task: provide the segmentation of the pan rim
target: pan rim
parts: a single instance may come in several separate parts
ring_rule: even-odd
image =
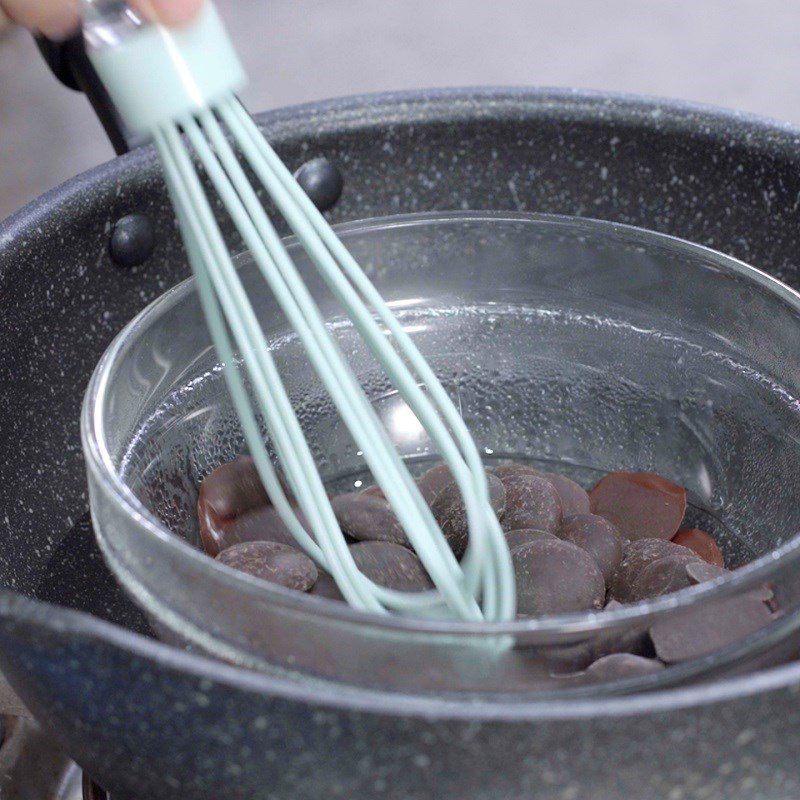
[[[568,721],[632,717],[717,705],[729,700],[737,700],[800,685],[800,663],[796,662],[762,671],[703,684],[618,697],[542,700],[477,698],[461,699],[388,692],[336,683],[311,683],[268,674],[221,662],[211,657],[185,651],[82,612],[31,599],[7,590],[0,590],[0,618],[24,619],[36,627],[61,635],[67,625],[71,634],[100,641],[170,670],[231,689],[339,711],[447,721],[525,722]],[[22,698],[27,699],[26,686],[20,685]],[[0,662],[8,658],[0,652]]]

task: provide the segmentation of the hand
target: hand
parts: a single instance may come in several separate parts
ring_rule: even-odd
[[[78,0],[0,0],[0,10],[4,11],[12,20],[52,39],[64,39],[76,30],[79,24]],[[190,21],[200,9],[203,0],[129,0],[130,4],[148,18],[155,19],[169,25],[179,25]]]

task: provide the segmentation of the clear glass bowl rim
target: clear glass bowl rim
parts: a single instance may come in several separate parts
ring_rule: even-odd
[[[184,298],[194,287],[194,277],[188,277],[145,307],[117,334],[98,363],[88,385],[81,412],[81,436],[87,467],[124,513],[148,535],[161,539],[167,547],[175,548],[182,558],[197,559],[200,572],[214,572],[232,587],[246,594],[254,594],[296,613],[327,617],[337,623],[349,623],[378,631],[394,631],[400,634],[427,634],[470,637],[485,635],[577,634],[581,632],[618,629],[669,610],[688,608],[702,600],[732,596],[768,578],[777,565],[793,564],[800,556],[800,533],[773,550],[727,576],[648,601],[627,605],[613,611],[568,613],[503,623],[446,621],[373,614],[356,610],[345,604],[293,591],[249,576],[215,561],[166,528],[123,483],[116,471],[103,434],[103,408],[112,369],[137,339],[139,330]],[[702,256],[773,293],[800,313],[800,294],[774,277],[737,259],[707,247],[665,234],[626,224],[590,218],[519,212],[479,211],[434,211],[352,220],[333,227],[339,235],[361,233],[404,226],[420,226],[457,222],[527,222],[593,231],[621,232],[633,240],[659,242],[677,251]],[[293,236],[283,239],[289,247],[297,240]]]

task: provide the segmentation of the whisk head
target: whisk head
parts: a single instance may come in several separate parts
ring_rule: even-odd
[[[235,94],[245,75],[210,1],[195,24],[175,32],[139,20],[117,1],[103,12],[96,2],[85,26],[89,55],[127,125],[152,136],[159,153],[213,343],[225,368],[225,377],[249,449],[270,498],[300,547],[333,576],[348,603],[361,610],[504,621],[515,615],[514,573],[504,535],[490,502],[487,479],[478,450],[451,399],[390,308],[266,140]],[[359,571],[336,518],[310,448],[270,352],[269,343],[242,284],[215,217],[214,205],[194,164],[198,163],[292,327],[436,589],[420,593],[400,592],[377,584]],[[469,529],[468,547],[459,563],[365,393],[358,382],[262,204],[257,187],[265,190],[369,349],[443,457],[462,493]],[[263,422],[294,501],[290,502],[265,445],[259,420]],[[311,533],[298,520],[294,503],[305,514]]]

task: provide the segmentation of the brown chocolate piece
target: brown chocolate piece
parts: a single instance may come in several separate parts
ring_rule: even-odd
[[[562,520],[562,507],[558,492],[550,481],[541,476],[518,472],[507,474],[501,478],[506,494],[506,507],[502,525],[506,530],[531,529],[543,530],[555,534]]]
[[[720,567],[724,567],[724,558],[722,553],[715,540],[707,533],[701,529],[694,528],[690,529],[681,529],[670,539],[675,543],[688,548],[695,552],[699,557],[710,564]]]
[[[605,585],[600,571],[593,559],[583,550],[572,543],[556,539],[541,538],[515,548],[512,557],[516,578],[518,612],[523,615],[540,615],[562,613],[602,608],[605,596]]]
[[[730,571],[721,567],[711,564],[701,559],[687,563],[685,569],[690,583],[694,585],[713,580],[730,574]]]
[[[670,555],[657,559],[646,566],[636,579],[631,589],[629,602],[635,602],[656,597],[688,588],[691,584],[686,568],[690,562],[700,560],[696,553]]]
[[[590,501],[588,493],[578,484],[570,479],[556,473],[544,473],[544,475],[554,486],[560,498],[562,506],[562,512],[564,517],[573,516],[579,514],[588,514],[590,511]]]
[[[593,648],[598,658],[605,655],[620,653],[626,653],[640,655],[649,655],[652,651],[652,647],[647,630],[635,623],[632,627],[609,629],[599,634],[594,640]],[[625,608],[624,604],[612,599],[607,602],[603,610],[605,612],[612,612]]]
[[[417,479],[417,484],[426,502],[431,506],[440,492],[452,483],[454,479],[450,467],[443,463],[431,468]]]
[[[238,544],[224,550],[218,555],[216,560],[228,566],[263,580],[296,590],[305,591],[311,588],[317,580],[318,574],[316,566],[311,558],[297,548],[275,542],[256,541]]]
[[[700,559],[686,564],[686,570],[690,583],[694,585],[713,580],[730,575],[732,571],[712,565]],[[764,602],[770,604],[771,611],[776,609],[771,606],[774,599],[774,593],[771,587],[767,583],[747,591],[757,596]]]
[[[509,476],[523,474],[532,475],[540,477],[544,477],[545,473],[528,465],[519,463],[512,463],[492,467],[488,471],[495,475],[502,480]]]
[[[281,518],[276,508],[270,505],[252,510],[237,517],[216,529],[208,529],[202,540],[205,551],[210,555],[214,556],[225,549],[241,543],[257,541],[271,541],[298,547],[298,543]],[[301,510],[294,508],[294,512],[300,523],[313,539],[309,525]],[[213,532],[213,538],[209,542],[208,535]]]
[[[454,481],[452,473],[448,465],[441,463],[429,469],[416,480],[417,485],[426,503],[431,505],[440,492]],[[380,497],[385,499],[385,494],[377,484],[362,490],[363,495]]]
[[[570,516],[564,519],[556,535],[565,540],[570,541],[583,549],[595,559],[601,571],[606,582],[610,580],[621,561],[623,556],[623,550],[621,538],[618,531],[611,522],[597,515],[587,513]]]
[[[400,591],[421,592],[435,587],[416,554],[401,545],[382,541],[365,541],[350,545],[349,549],[359,570],[365,575],[379,585]]]
[[[309,591],[309,594],[334,600],[344,601],[344,597],[341,592],[332,575],[324,570],[318,568],[318,577],[316,581]]]
[[[459,487],[454,481],[439,492],[431,507],[434,516],[455,555],[460,558],[466,550],[469,533],[466,511]],[[487,474],[487,478],[491,505],[500,519],[506,508],[506,491],[502,482],[492,474]]]
[[[679,529],[686,509],[686,492],[684,488],[654,473],[624,472],[614,472],[603,477],[589,493],[592,512],[605,517],[615,524],[623,537],[631,540],[648,538],[671,539]]]
[[[664,539],[641,539],[629,542],[624,546],[623,558],[613,575],[609,584],[609,599],[614,599],[624,603],[633,602],[634,586],[635,582],[644,569],[653,562],[661,558],[672,555],[694,555],[691,551]]]
[[[336,518],[345,534],[359,541],[385,541],[408,545],[408,539],[388,501],[381,497],[360,492],[344,494],[334,497],[331,502]]]
[[[259,476],[253,459],[248,456],[239,456],[234,460],[218,467],[205,478],[200,486],[199,501],[206,511],[221,520],[228,520],[257,507],[267,505],[270,501]]]
[[[664,664],[657,660],[628,653],[614,653],[602,657],[593,662],[583,673],[594,682],[607,682],[629,678],[633,678],[656,673],[664,670]]]
[[[295,541],[273,507],[259,476],[253,460],[250,456],[239,456],[234,461],[221,465],[206,477],[200,486],[197,506],[201,543],[205,552],[214,558],[222,550],[235,544],[247,541],[277,541],[295,545]],[[295,502],[285,482],[278,476],[289,503]],[[305,530],[310,530],[301,512],[297,509],[296,513]]]
[[[225,526],[239,516],[260,507],[268,506],[270,501],[261,481],[252,458],[248,456],[240,456],[233,461],[219,466],[206,477],[200,485],[197,508],[201,539],[204,550],[210,555],[215,556],[226,546],[222,531]]]
[[[536,540],[545,539],[555,540],[558,538],[553,534],[543,531],[532,529],[519,529],[521,530],[510,531],[505,534],[505,537],[509,550],[512,551],[520,546]]]
[[[706,656],[754,633],[772,621],[772,614],[757,592],[749,592],[738,596],[707,602],[680,614],[657,622],[650,630],[650,635],[659,658],[668,663],[676,663]]]

